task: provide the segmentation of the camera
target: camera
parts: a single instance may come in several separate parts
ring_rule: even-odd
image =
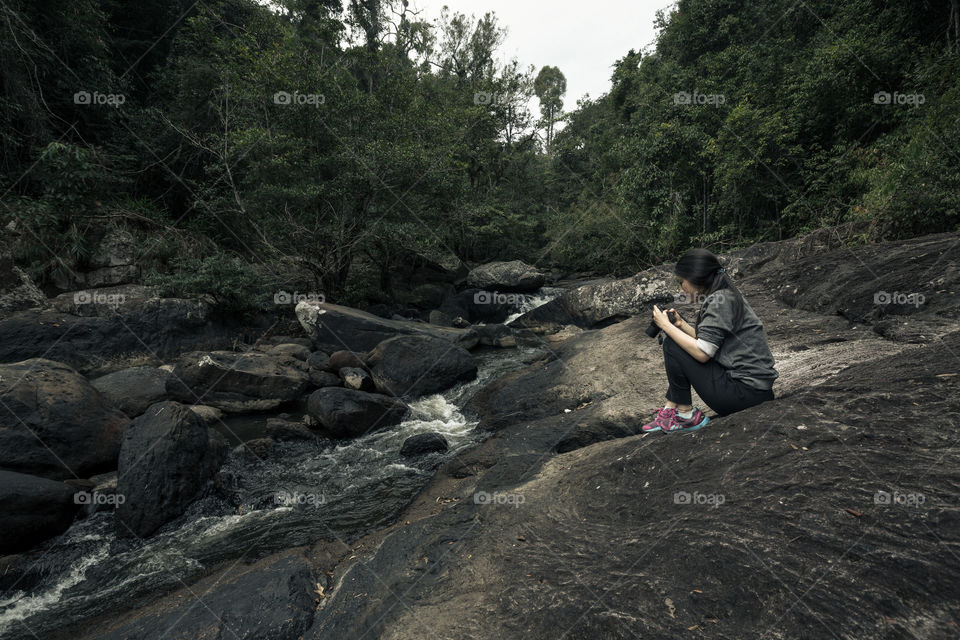
[[[661,329],[657,326],[655,322],[651,321],[650,325],[646,330],[646,334],[651,338],[655,338],[660,333]],[[672,325],[676,322],[677,314],[673,311],[667,311],[668,317]]]

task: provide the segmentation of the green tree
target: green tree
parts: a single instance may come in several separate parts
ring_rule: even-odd
[[[546,129],[546,145],[549,150],[552,146],[554,131],[554,126],[563,108],[563,97],[566,92],[566,79],[559,68],[551,66],[543,66],[538,74],[534,83],[534,91],[540,103],[541,112]]]

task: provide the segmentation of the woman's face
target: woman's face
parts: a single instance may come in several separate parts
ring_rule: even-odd
[[[698,289],[694,285],[684,278],[678,277],[680,284],[682,290],[690,296],[693,296],[698,293]]]

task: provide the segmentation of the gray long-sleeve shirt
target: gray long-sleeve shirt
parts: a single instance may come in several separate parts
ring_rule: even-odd
[[[745,299],[741,300],[744,306],[741,320],[738,326],[734,326],[736,303],[733,293],[728,289],[720,289],[707,297],[702,304],[700,321],[696,327],[696,337],[701,349],[730,371],[730,376],[758,389],[770,389],[779,374],[774,366],[774,360],[768,345],[761,321]]]

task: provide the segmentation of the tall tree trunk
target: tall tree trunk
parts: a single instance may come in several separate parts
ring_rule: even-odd
[[[960,0],[951,0],[951,8],[950,19],[948,19],[948,43],[949,41],[949,34],[952,26],[953,32],[953,48],[959,52],[960,52]]]

